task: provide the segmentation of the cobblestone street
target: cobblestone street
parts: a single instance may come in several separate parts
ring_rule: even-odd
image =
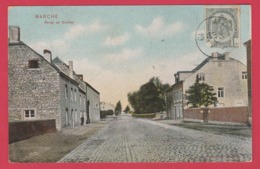
[[[122,115],[109,122],[106,127],[105,127],[74,150],[61,159],[59,162],[228,162],[251,161],[252,149],[251,138],[242,137],[242,136],[219,135],[188,129],[172,126],[154,121],[143,119],[136,119],[126,115]]]

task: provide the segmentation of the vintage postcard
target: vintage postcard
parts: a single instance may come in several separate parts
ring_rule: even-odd
[[[243,162],[243,164],[252,162],[252,126],[251,39],[251,5],[148,5],[134,6],[9,6],[8,11],[8,112],[9,134],[9,163],[147,163],[164,162],[181,163],[185,162],[192,163],[204,162],[211,163]]]

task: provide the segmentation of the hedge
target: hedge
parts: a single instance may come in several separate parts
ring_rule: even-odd
[[[156,116],[156,114],[154,113],[140,114],[134,114],[133,112],[132,116],[134,117],[145,118],[155,118]]]

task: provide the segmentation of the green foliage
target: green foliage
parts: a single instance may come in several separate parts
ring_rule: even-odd
[[[199,83],[199,79],[197,76],[196,79],[195,83],[191,86],[190,87],[186,92],[187,96],[187,101],[188,99],[187,105],[191,104],[191,106],[192,108],[197,107],[202,107],[200,106],[208,107],[209,105],[216,104],[217,100],[216,94],[214,91],[213,87],[208,85],[209,84],[203,83]]]
[[[129,108],[128,104],[124,110],[125,113],[128,113],[130,110],[130,106]]]
[[[102,110],[101,113],[104,113],[106,115],[113,115],[114,113],[114,111],[112,110]]]
[[[158,77],[153,77],[147,83],[142,85],[139,89],[140,90],[130,93],[128,93],[128,100],[130,104],[134,110],[137,114],[155,113],[160,111],[164,111],[166,106],[165,105],[165,90],[169,88],[169,84],[162,84]]]
[[[115,115],[116,115],[120,114],[122,110],[122,106],[120,101],[118,101],[115,108]]]
[[[146,118],[155,118],[156,117],[156,113],[152,113],[142,114],[137,114],[133,113],[132,115],[133,117]]]

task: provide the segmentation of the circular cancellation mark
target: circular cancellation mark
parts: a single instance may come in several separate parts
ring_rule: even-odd
[[[203,20],[198,26],[195,32],[195,41],[198,48],[205,56],[210,57],[212,53],[216,52],[220,53],[231,52],[234,48],[238,48],[240,44],[240,32],[239,25],[238,8],[206,8],[206,19]]]

